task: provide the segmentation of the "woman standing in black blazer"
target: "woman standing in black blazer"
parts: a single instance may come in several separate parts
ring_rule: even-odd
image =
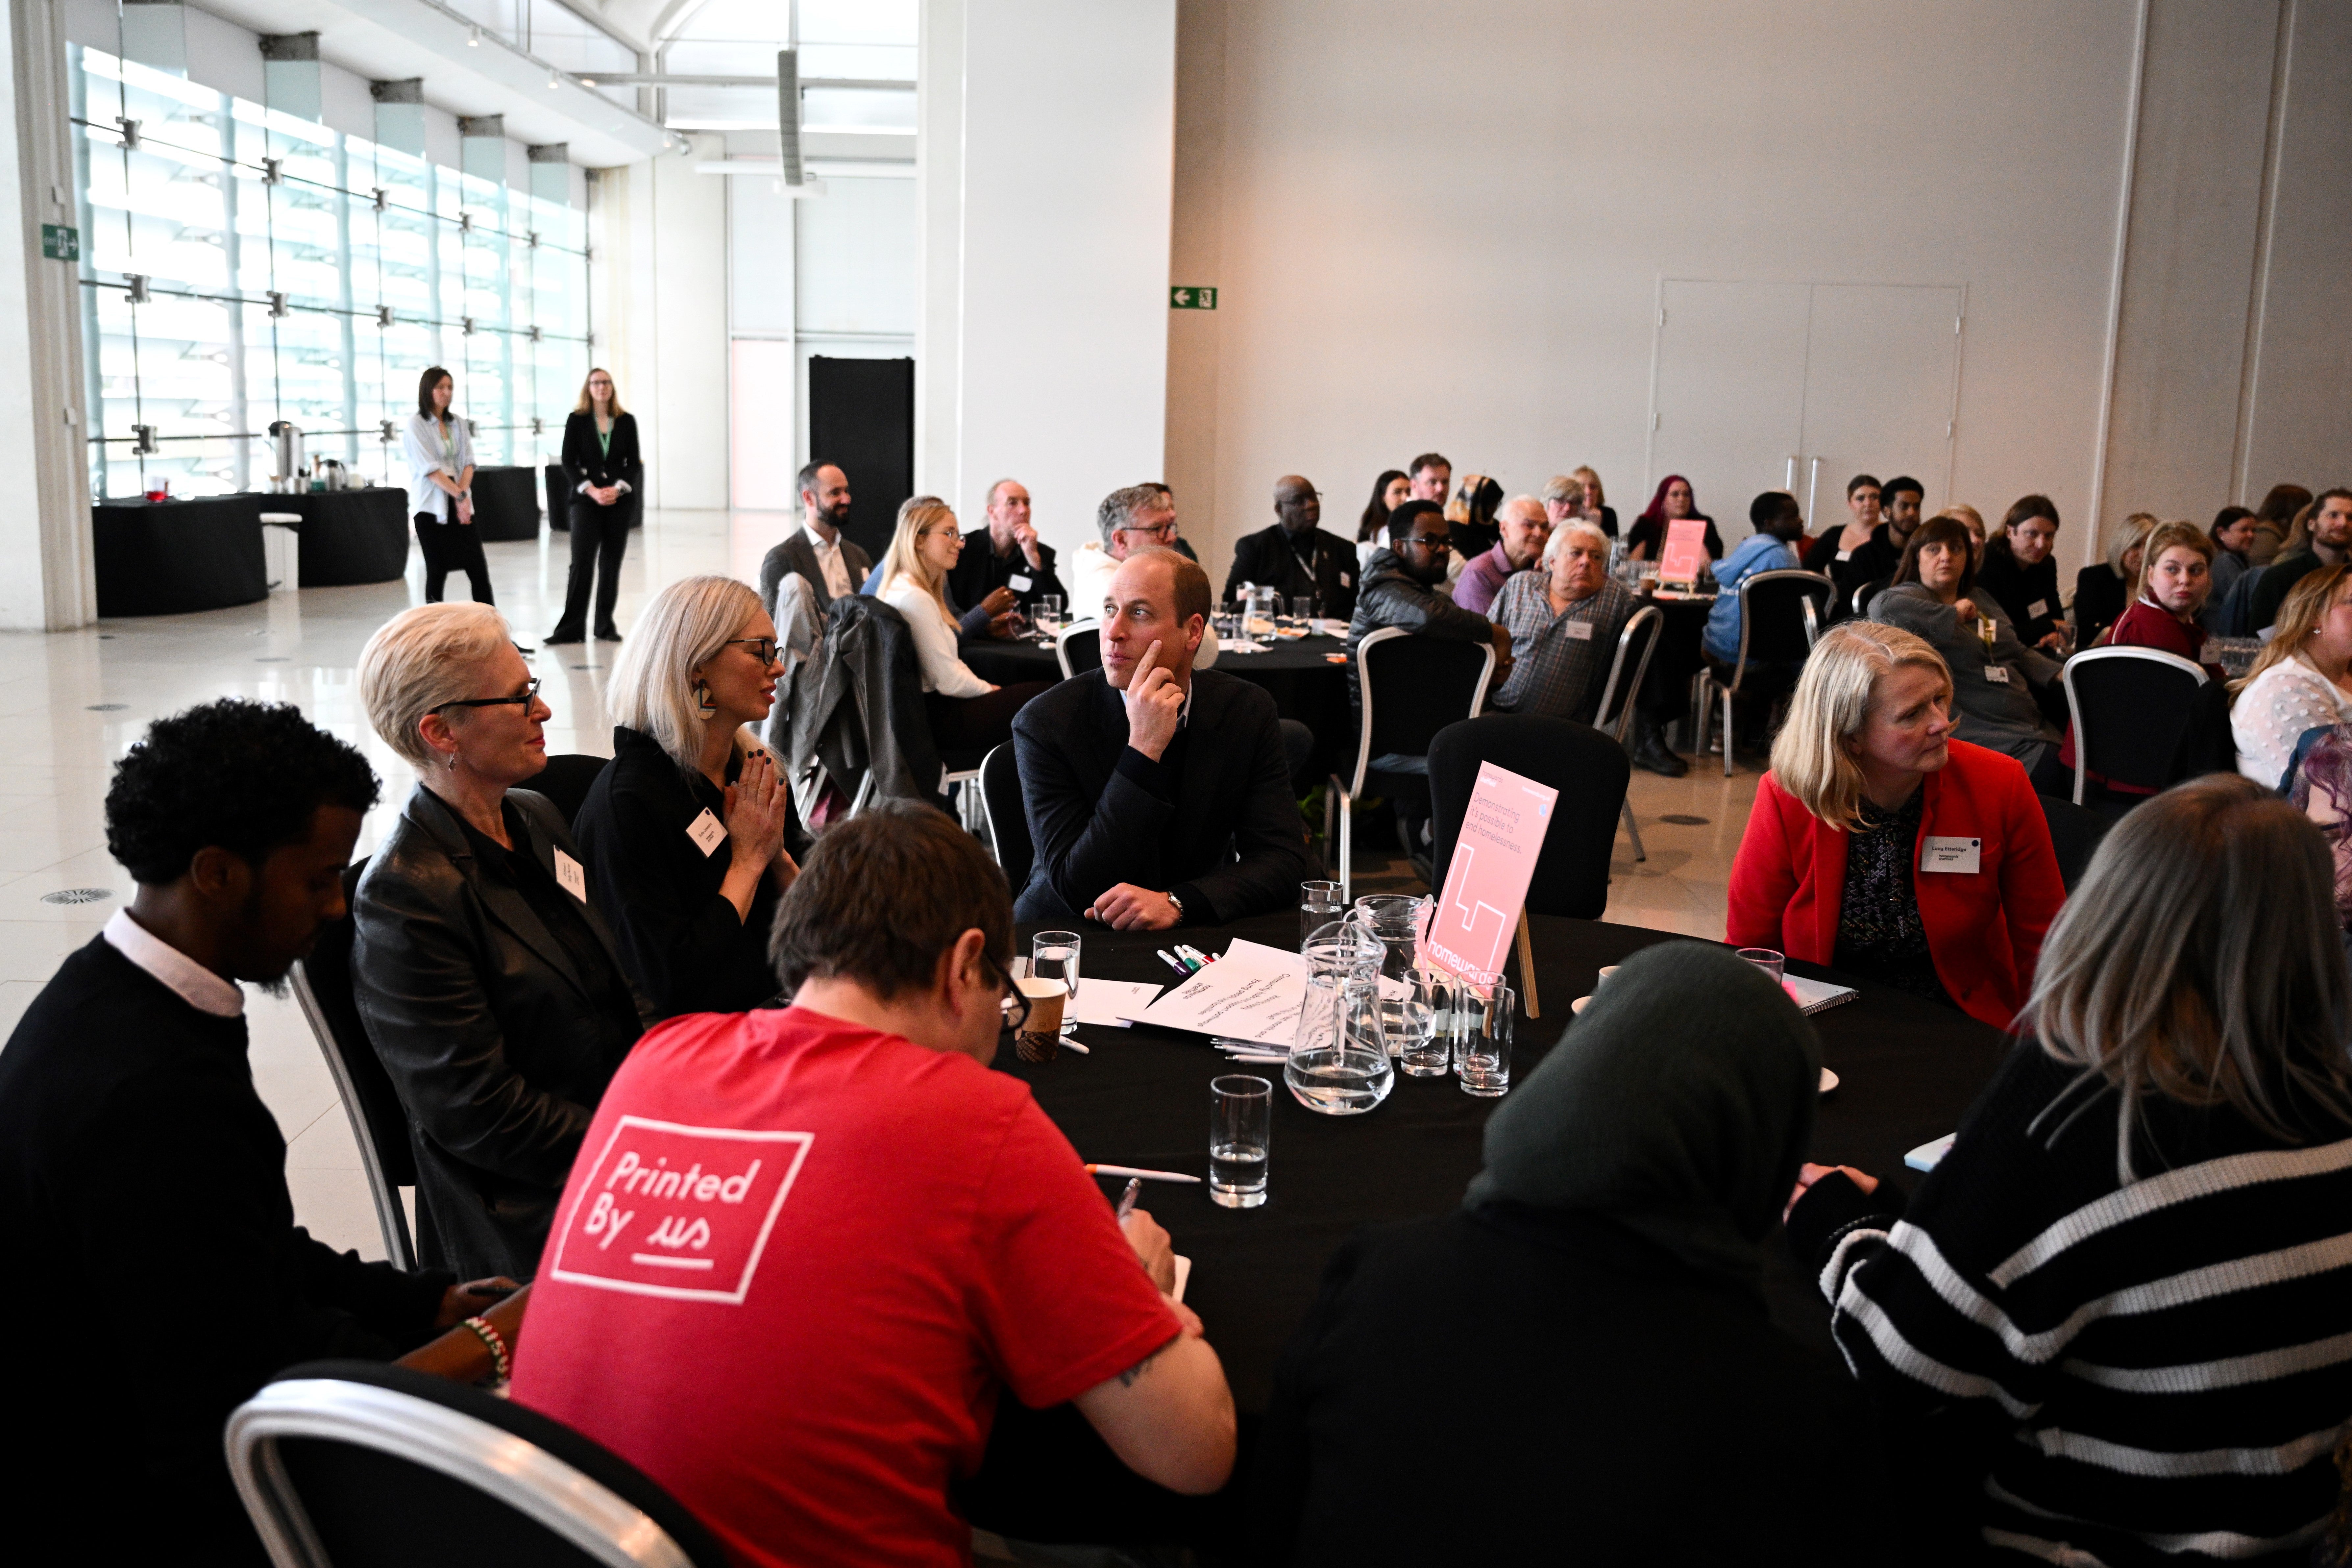
[[[571,565],[564,608],[558,627],[542,640],[550,645],[583,641],[592,579],[596,579],[594,636],[602,641],[622,640],[613,620],[620,570],[629,533],[641,516],[643,472],[636,423],[620,405],[610,374],[600,368],[591,370],[573,413],[567,419],[561,460],[570,497]]]
[[[624,973],[612,933],[592,901],[580,852],[553,804],[521,785],[544,769],[546,706],[499,614],[488,605],[435,605],[410,609],[385,624],[362,650],[357,675],[362,704],[377,734],[416,770],[418,784],[360,879],[353,899],[352,990],[363,1026],[402,1099],[417,1162],[418,1248],[426,1267],[455,1268],[462,1278],[533,1276],[565,1182],[603,1090],[649,1019]]]
[[[647,605],[608,685],[605,708],[614,721],[614,757],[592,786],[578,816],[577,831],[597,903],[614,911],[625,965],[660,1018],[685,1013],[746,1011],[774,999],[780,985],[767,945],[778,902],[798,872],[784,847],[789,795],[782,768],[753,735],[772,707],[780,674],[774,626],[753,589],[732,578],[706,574],[672,583]]]

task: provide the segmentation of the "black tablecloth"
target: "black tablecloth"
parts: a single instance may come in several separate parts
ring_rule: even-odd
[[[1201,1187],[1147,1183],[1142,1202],[1193,1263],[1187,1296],[1223,1360],[1246,1428],[1265,1410],[1276,1361],[1314,1296],[1330,1253],[1360,1226],[1449,1212],[1480,1166],[1484,1121],[1497,1103],[1464,1095],[1454,1079],[1400,1079],[1387,1103],[1362,1117],[1328,1118],[1306,1110],[1283,1088],[1279,1067],[1229,1068],[1201,1036],[1082,1026],[1077,1036],[1093,1052],[1033,1066],[1002,1050],[997,1067],[1023,1078],[1084,1159],[1205,1174],[1209,1079],[1223,1070],[1255,1073],[1276,1083],[1267,1205],[1253,1211],[1218,1208]],[[1902,1155],[1952,1129],[2008,1048],[2002,1036],[1962,1014],[1884,987],[1862,985],[1860,998],[1815,1016],[1827,1065],[1842,1081],[1821,1103],[1812,1157],[1910,1182]],[[1199,1541],[1230,1537],[1239,1480],[1221,1499],[1182,1503],[1123,1474],[1071,1409],[1031,1414],[1006,1400],[987,1468],[966,1499],[976,1523],[1030,1540],[1136,1539],[1139,1510],[1155,1529]],[[1571,1000],[1591,992],[1598,968],[1656,942],[1687,940],[1654,930],[1551,917],[1530,919],[1541,1019],[1518,1018],[1513,1077],[1529,1072],[1571,1018]],[[1214,931],[1171,933],[1085,932],[1082,974],[1169,983],[1175,977],[1152,951],[1178,938],[1216,952],[1234,936],[1295,948],[1297,917],[1289,910]],[[1825,1303],[1777,1240],[1766,1251],[1773,1319],[1800,1340],[1829,1351]],[[1791,972],[1834,979],[1832,972],[1794,964]]]
[[[290,500],[245,493],[152,502],[139,499],[104,500],[93,507],[93,561],[100,616],[131,616],[201,611],[256,602],[267,597],[268,588],[259,515],[267,500]]]
[[[531,467],[477,467],[473,482],[474,524],[484,542],[535,540],[540,532],[539,474]]]
[[[352,489],[260,496],[259,510],[293,512],[301,516],[299,586],[305,588],[360,584],[396,580],[404,574],[411,538],[406,490],[397,487],[379,486]]]

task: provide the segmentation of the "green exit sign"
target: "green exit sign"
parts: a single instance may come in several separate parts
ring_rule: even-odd
[[[1213,287],[1188,287],[1177,286],[1171,289],[1171,308],[1180,310],[1193,309],[1213,310],[1216,309],[1218,289]]]
[[[75,261],[80,258],[80,242],[78,229],[68,226],[43,224],[41,227],[43,255],[45,258]]]

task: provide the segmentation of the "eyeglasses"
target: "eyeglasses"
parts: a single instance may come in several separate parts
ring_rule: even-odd
[[[751,648],[762,666],[775,662],[779,644],[773,637],[754,637],[730,639],[721,646],[742,646]]]
[[[1176,533],[1178,526],[1174,521],[1158,525],[1127,524],[1120,531],[1133,532],[1160,538],[1173,537]]]
[[[994,973],[1006,998],[1003,1009],[1007,1027],[1018,1034],[1029,1019],[1033,1004],[994,959],[983,954],[983,960]]]
[[[538,698],[541,686],[541,679],[533,678],[516,694],[499,697],[451,700],[426,710],[428,714],[438,714],[449,708],[484,708],[503,705],[514,705],[526,708]]]
[[[1417,545],[1437,553],[1449,553],[1454,549],[1449,537],[1417,535],[1407,536],[1403,542]]]

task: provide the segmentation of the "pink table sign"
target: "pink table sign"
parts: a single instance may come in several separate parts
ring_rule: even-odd
[[[1695,583],[1708,563],[1706,542],[1706,523],[1703,520],[1686,519],[1667,522],[1666,536],[1660,556],[1659,576],[1660,582]]]
[[[1516,930],[1559,791],[1488,763],[1482,764],[1454,850],[1444,886],[1425,921],[1419,946],[1422,961],[1459,975],[1498,973]]]

